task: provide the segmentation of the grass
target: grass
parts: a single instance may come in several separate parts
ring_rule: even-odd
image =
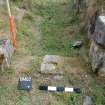
[[[41,25],[40,25],[42,32],[43,35],[41,41],[42,39],[41,44],[44,50],[46,50],[48,53],[61,55],[65,56],[69,56],[73,54],[72,44],[73,42],[73,38],[68,29],[71,29],[71,31],[74,31],[70,28],[72,28],[71,24],[69,23],[68,23],[71,19],[70,11],[69,11],[65,9],[63,5],[58,4],[54,5],[55,4],[50,4],[46,7],[42,7],[42,11],[40,8],[40,13],[44,18],[44,19]],[[65,14],[63,17],[62,14]],[[65,12],[66,11],[66,14]]]
[[[105,103],[105,97],[103,95],[103,91],[104,91],[102,87],[97,84],[96,81],[93,80],[91,83],[91,93],[94,104],[95,105],[104,105]]]
[[[77,57],[81,54],[88,53],[87,44],[85,49],[78,50],[74,50],[72,47],[73,42],[77,40],[81,40],[86,44],[86,33],[84,32],[80,32],[80,19],[78,15],[75,15],[74,11],[71,10],[71,1],[69,0],[33,0],[33,2],[31,7],[33,7],[28,9],[23,21],[22,22],[18,31],[17,36],[17,50],[14,56],[14,59],[17,60],[17,58],[25,57],[28,56],[32,56],[34,59],[30,66],[29,70],[27,72],[23,72],[18,75],[16,73],[17,71],[12,72],[12,70],[7,71],[9,72],[0,73],[0,85],[0,105],[82,105],[82,103],[84,95],[90,95],[92,98],[94,105],[104,105],[105,103],[105,98],[103,94],[103,89],[102,85],[98,85],[98,83],[92,77],[85,80],[84,79],[83,77],[81,80],[81,76],[86,74],[79,74],[73,75],[74,74],[70,74],[69,70],[68,72],[64,74],[63,82],[55,81],[53,82],[51,78],[49,81],[44,79],[45,76],[40,74],[39,72],[41,63],[44,55],[49,54],[54,54],[69,57]],[[67,93],[67,94],[63,93],[59,94],[42,92],[38,91],[38,85],[43,82],[51,85],[52,84],[61,84],[61,83],[65,85],[69,84],[73,85],[70,82],[71,81],[74,86],[78,84],[81,88],[90,91],[87,93],[83,93],[79,95],[74,93],[72,94]],[[29,93],[22,91],[18,91],[17,88],[17,82],[19,77],[24,74],[25,75],[29,75],[33,77],[33,90]],[[16,2],[16,4],[20,4],[20,2]],[[84,73],[87,68],[85,67]],[[5,83],[1,81],[5,80]]]
[[[72,16],[73,12],[69,10],[70,6],[69,3],[66,1],[58,1],[55,5],[55,1],[50,2],[47,0],[43,2],[42,1],[38,2],[36,1],[37,4],[35,4],[35,9],[33,8],[28,11],[27,14],[26,18],[21,26],[21,30],[18,36],[24,39],[19,39],[17,40],[21,40],[25,39],[27,42],[25,46],[26,50],[25,53],[30,53],[30,55],[35,55],[39,53],[41,55],[45,55],[46,53],[59,55],[68,56],[75,56],[79,52],[75,50],[72,48],[72,44],[77,40],[78,37],[78,40],[83,40],[84,33],[78,33],[78,30],[80,29],[75,30],[76,27],[79,27],[79,20],[78,16]],[[41,33],[38,35],[39,33],[35,32],[35,33],[29,31],[29,25],[31,29],[31,27],[35,27],[36,28],[37,24],[39,28],[40,29],[33,29],[35,30],[37,30]],[[43,18],[38,24],[37,20],[37,17],[36,19],[35,15],[38,15]],[[39,46],[37,50],[35,46]],[[37,38],[36,35],[36,33],[37,34]],[[34,20],[34,24],[33,22]],[[25,38],[24,36],[25,34]],[[30,38],[30,42],[29,40]]]

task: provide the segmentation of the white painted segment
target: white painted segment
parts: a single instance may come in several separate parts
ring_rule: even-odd
[[[57,88],[56,87],[48,86],[48,91],[57,91]]]
[[[74,89],[72,88],[65,88],[65,92],[74,92]]]
[[[10,7],[9,0],[6,0],[8,10],[9,16],[11,16],[11,12]]]
[[[105,16],[99,16],[99,18],[105,25]]]

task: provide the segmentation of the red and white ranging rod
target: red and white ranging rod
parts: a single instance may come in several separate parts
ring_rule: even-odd
[[[14,19],[11,13],[10,7],[9,0],[6,0],[8,10],[9,18],[10,30],[10,35],[12,42],[14,48],[16,49],[16,35],[14,25]]]

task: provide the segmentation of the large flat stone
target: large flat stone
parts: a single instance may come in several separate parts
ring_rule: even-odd
[[[43,61],[41,65],[41,73],[50,74],[63,74],[62,68],[63,64],[63,59],[64,61],[63,57],[62,57],[55,55],[45,55],[45,58],[44,56]]]

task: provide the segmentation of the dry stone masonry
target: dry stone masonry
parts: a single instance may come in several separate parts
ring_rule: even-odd
[[[105,16],[99,16],[97,20],[96,21],[95,30],[93,34],[92,33],[91,42],[90,53],[90,57],[92,68],[93,71],[100,74],[100,76],[105,76]]]

